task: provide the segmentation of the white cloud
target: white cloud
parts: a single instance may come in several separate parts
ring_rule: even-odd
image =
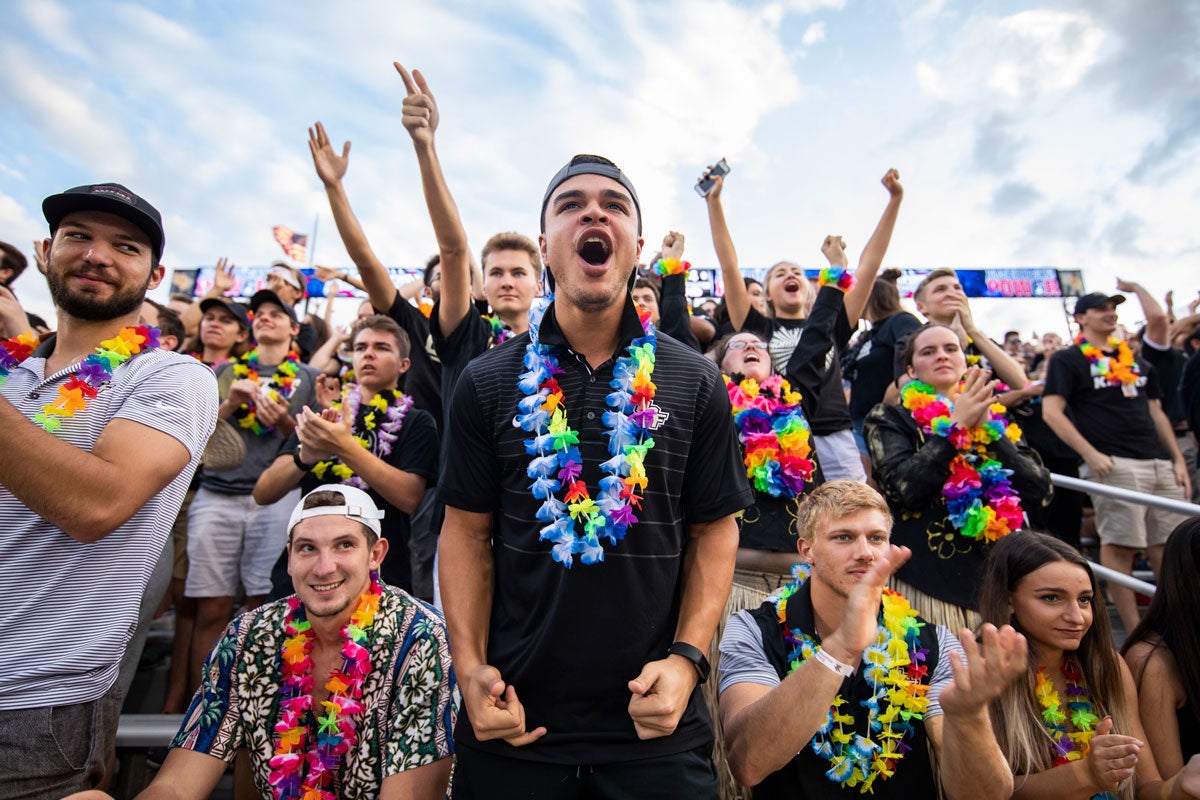
[[[793,13],[800,14],[809,14],[826,9],[837,10],[842,10],[845,6],[845,0],[787,0],[787,9]]]
[[[919,88],[927,95],[934,98],[943,98],[946,94],[945,84],[937,69],[925,61],[919,61],[915,67],[915,75]]]
[[[826,37],[826,28],[824,22],[814,22],[807,27],[801,39],[803,45],[808,46],[824,41]]]

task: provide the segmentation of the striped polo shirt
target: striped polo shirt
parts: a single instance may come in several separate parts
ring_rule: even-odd
[[[140,601],[215,423],[218,401],[213,371],[196,359],[160,349],[138,354],[117,368],[110,383],[75,416],[63,419],[56,437],[89,453],[111,419],[127,419],[169,435],[184,444],[191,456],[185,469],[128,521],[97,542],[81,544],[33,512],[5,486],[0,485],[0,655],[0,710],[76,704],[100,698],[113,684],[126,645],[136,625]],[[11,371],[0,393],[30,420],[74,373],[77,364],[45,377],[45,359],[53,350],[52,339],[39,346],[32,356]],[[58,479],[72,481],[67,473]]]

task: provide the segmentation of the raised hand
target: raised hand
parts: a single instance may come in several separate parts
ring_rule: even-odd
[[[903,187],[900,182],[898,171],[894,168],[888,170],[881,180],[882,184],[893,198],[902,198],[904,191]]]
[[[683,234],[675,231],[670,231],[663,239],[661,257],[665,259],[669,258],[682,259],[685,238]]]
[[[965,665],[956,652],[949,655],[954,681],[942,691],[939,702],[947,714],[969,714],[982,710],[1010,684],[1025,673],[1028,648],[1025,638],[1008,625],[998,628],[986,623],[981,630],[981,646],[969,630],[963,629],[959,635],[965,658]]]
[[[229,263],[228,257],[220,257],[215,264],[213,283],[213,288],[217,291],[218,295],[223,295],[233,289],[235,283],[233,275],[234,265]]]
[[[845,267],[849,264],[845,251],[846,244],[843,237],[830,235],[824,238],[821,250],[831,265]]]
[[[477,739],[483,741],[503,739],[513,746],[521,746],[535,741],[545,735],[547,729],[543,726],[527,732],[524,708],[518,698],[514,687],[504,683],[498,670],[491,665],[481,664],[469,673],[462,685],[463,703]]]
[[[1137,291],[1138,284],[1134,282],[1121,279],[1118,277],[1116,282],[1117,290],[1124,292],[1129,292],[1133,293]]]
[[[416,144],[432,145],[439,118],[436,101],[420,70],[413,70],[412,75],[399,63],[394,61],[394,66],[404,82],[407,94],[402,104],[402,123]]]
[[[340,157],[333,148],[321,122],[317,121],[314,128],[308,128],[309,137],[308,142],[318,176],[323,183],[328,186],[338,184],[346,173],[348,166],[348,157],[351,146],[350,140],[344,143]]]
[[[1113,725],[1111,717],[1106,717],[1097,725],[1087,758],[1087,763],[1095,781],[1095,785],[1106,791],[1115,791],[1120,783],[1134,774],[1139,752],[1144,743],[1136,738],[1111,733]]]
[[[891,574],[902,566],[911,556],[910,548],[889,545],[886,557],[876,559],[865,574],[851,589],[844,608],[843,616],[836,631],[824,640],[822,647],[835,658],[844,663],[853,666],[858,664],[862,657],[862,651],[874,641],[878,628],[878,617],[882,593]]]
[[[704,197],[705,201],[711,203],[719,200],[723,188],[724,176],[711,176],[711,171],[714,165],[709,165],[703,173],[702,178],[707,178],[713,180],[713,185],[709,191]]]

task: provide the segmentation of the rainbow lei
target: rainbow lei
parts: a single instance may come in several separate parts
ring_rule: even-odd
[[[775,497],[799,497],[812,477],[815,465],[811,459],[810,428],[802,410],[800,396],[781,375],[774,374],[759,384],[751,378],[737,383],[726,377],[726,384],[743,452],[747,475],[756,491]]]
[[[483,315],[484,321],[488,323],[491,330],[492,346],[496,346],[508,340],[513,335],[513,331],[502,321],[498,315]]]
[[[842,291],[847,293],[855,284],[855,278],[846,267],[838,266],[828,266],[821,269],[818,278],[818,282],[819,286],[833,286]]]
[[[1138,365],[1127,343],[1114,337],[1108,337],[1108,348],[1118,353],[1115,359],[1105,355],[1101,349],[1087,342],[1082,333],[1075,338],[1075,342],[1091,367],[1091,375],[1105,378],[1109,386],[1120,386],[1127,396],[1137,396],[1136,384],[1140,373]]]
[[[864,650],[862,656],[863,676],[875,693],[860,704],[867,709],[867,724],[865,734],[846,727],[855,725],[853,709],[846,708],[848,701],[839,693],[810,743],[813,752],[831,764],[825,776],[842,787],[851,788],[858,786],[861,794],[872,793],[875,780],[885,780],[893,776],[898,763],[912,747],[902,740],[915,732],[912,720],[923,720],[928,704],[927,699],[929,667],[924,663],[929,651],[921,646],[919,635],[923,624],[904,596],[885,588],[882,594],[882,606],[875,642]],[[788,656],[789,674],[811,657],[819,646],[812,637],[799,628],[787,629],[786,604],[807,578],[811,567],[801,564],[794,568],[796,580],[778,594],[775,600],[778,617],[785,641],[793,647]]]
[[[367,404],[368,408],[360,426],[358,416],[362,401],[361,389],[356,385],[348,385],[343,392],[341,403],[334,404],[335,409],[345,404],[346,408],[345,415],[352,420],[355,441],[382,460],[390,455],[406,415],[413,404],[412,398],[396,390],[384,390],[375,394]],[[310,471],[320,480],[324,480],[327,471],[331,471],[341,482],[367,491],[370,487],[346,465],[335,458],[318,462],[312,466]],[[374,444],[370,443],[368,435],[374,433]],[[379,415],[383,415],[383,422],[379,421]]]
[[[61,426],[60,418],[70,418],[86,408],[87,402],[97,396],[100,389],[109,383],[117,367],[144,350],[159,347],[159,329],[142,325],[125,327],[115,337],[101,342],[94,353],[86,356],[66,383],[59,386],[57,396],[34,415],[34,422],[50,433],[55,433]],[[1,343],[0,352],[0,383],[6,378],[11,368],[28,358],[37,342],[29,332]]]
[[[982,425],[967,430],[950,421],[954,401],[936,393],[930,384],[914,380],[901,389],[901,405],[910,412],[923,434],[946,437],[959,452],[950,463],[950,472],[942,490],[951,523],[967,538],[994,542],[1022,526],[1023,514],[1020,500],[1009,479],[1013,472],[987,455],[986,446],[1004,437],[1016,443],[1021,437],[1020,427],[1004,418],[1005,406],[994,402],[989,408],[989,420]]]
[[[652,266],[651,271],[656,275],[662,277],[674,275],[686,274],[692,268],[690,262],[675,258],[658,259]]]
[[[640,509],[648,481],[643,460],[655,443],[649,432],[658,411],[652,404],[657,389],[651,380],[656,350],[656,333],[648,313],[639,308],[638,315],[645,335],[632,341],[614,367],[614,377],[606,401],[611,410],[603,413],[610,458],[599,466],[606,476],[600,479],[598,496],[594,500],[581,476],[583,460],[579,447],[579,435],[568,423],[563,393],[555,377],[562,373],[553,347],[538,342],[539,329],[552,296],[535,301],[530,311],[530,340],[524,355],[525,372],[520,375],[518,386],[523,396],[512,424],[532,434],[525,442],[526,452],[532,457],[527,472],[533,497],[544,501],[535,516],[547,525],[541,530],[540,540],[553,542],[552,557],[569,569],[576,554],[586,566],[605,560],[601,536],[615,546],[638,519],[633,509]],[[567,494],[560,501],[555,494],[565,486]],[[575,523],[584,526],[580,535]]]
[[[270,760],[269,781],[274,799],[337,800],[333,789],[343,758],[357,743],[357,731],[353,717],[364,710],[362,702],[363,683],[372,669],[368,647],[369,633],[379,608],[382,590],[377,573],[371,572],[369,588],[362,594],[348,624],[343,629],[342,668],[333,670],[325,687],[331,696],[321,703],[326,715],[315,714],[318,727],[314,741],[309,745],[310,728],[307,720],[312,707],[314,637],[300,600],[294,596],[287,599],[288,611],[285,620],[286,637],[281,655],[282,682],[278,717],[274,726],[275,754]]]
[[[285,404],[293,392],[295,376],[298,371],[299,354],[293,350],[288,352],[284,361],[278,365],[271,379],[267,385],[267,390],[272,399]],[[241,427],[248,429],[257,435],[264,435],[274,431],[274,427],[263,425],[258,419],[256,413],[256,405],[253,401],[243,404],[233,413]],[[259,373],[258,348],[256,347],[233,363],[233,373],[238,378],[247,378],[259,384]]]
[[[1058,766],[1085,758],[1089,753],[1091,741],[1095,734],[1095,726],[1101,720],[1087,696],[1087,691],[1082,685],[1082,672],[1073,659],[1065,658],[1060,669],[1066,679],[1068,700],[1065,708],[1050,679],[1043,668],[1038,669],[1035,680],[1036,684],[1035,691],[1042,708],[1042,725],[1054,743],[1054,765]],[[1093,795],[1093,800],[1116,800],[1116,795],[1107,792]],[[1077,732],[1070,732],[1069,727],[1074,727]]]

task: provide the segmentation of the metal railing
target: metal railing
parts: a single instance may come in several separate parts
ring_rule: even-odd
[[[1161,509],[1188,516],[1200,516],[1200,505],[1178,500],[1107,485],[1079,478],[1052,473],[1050,477],[1055,487],[1085,492]],[[1101,580],[1128,588],[1140,594],[1153,597],[1156,590],[1155,586],[1130,575],[1118,572],[1089,560],[1094,573]]]

